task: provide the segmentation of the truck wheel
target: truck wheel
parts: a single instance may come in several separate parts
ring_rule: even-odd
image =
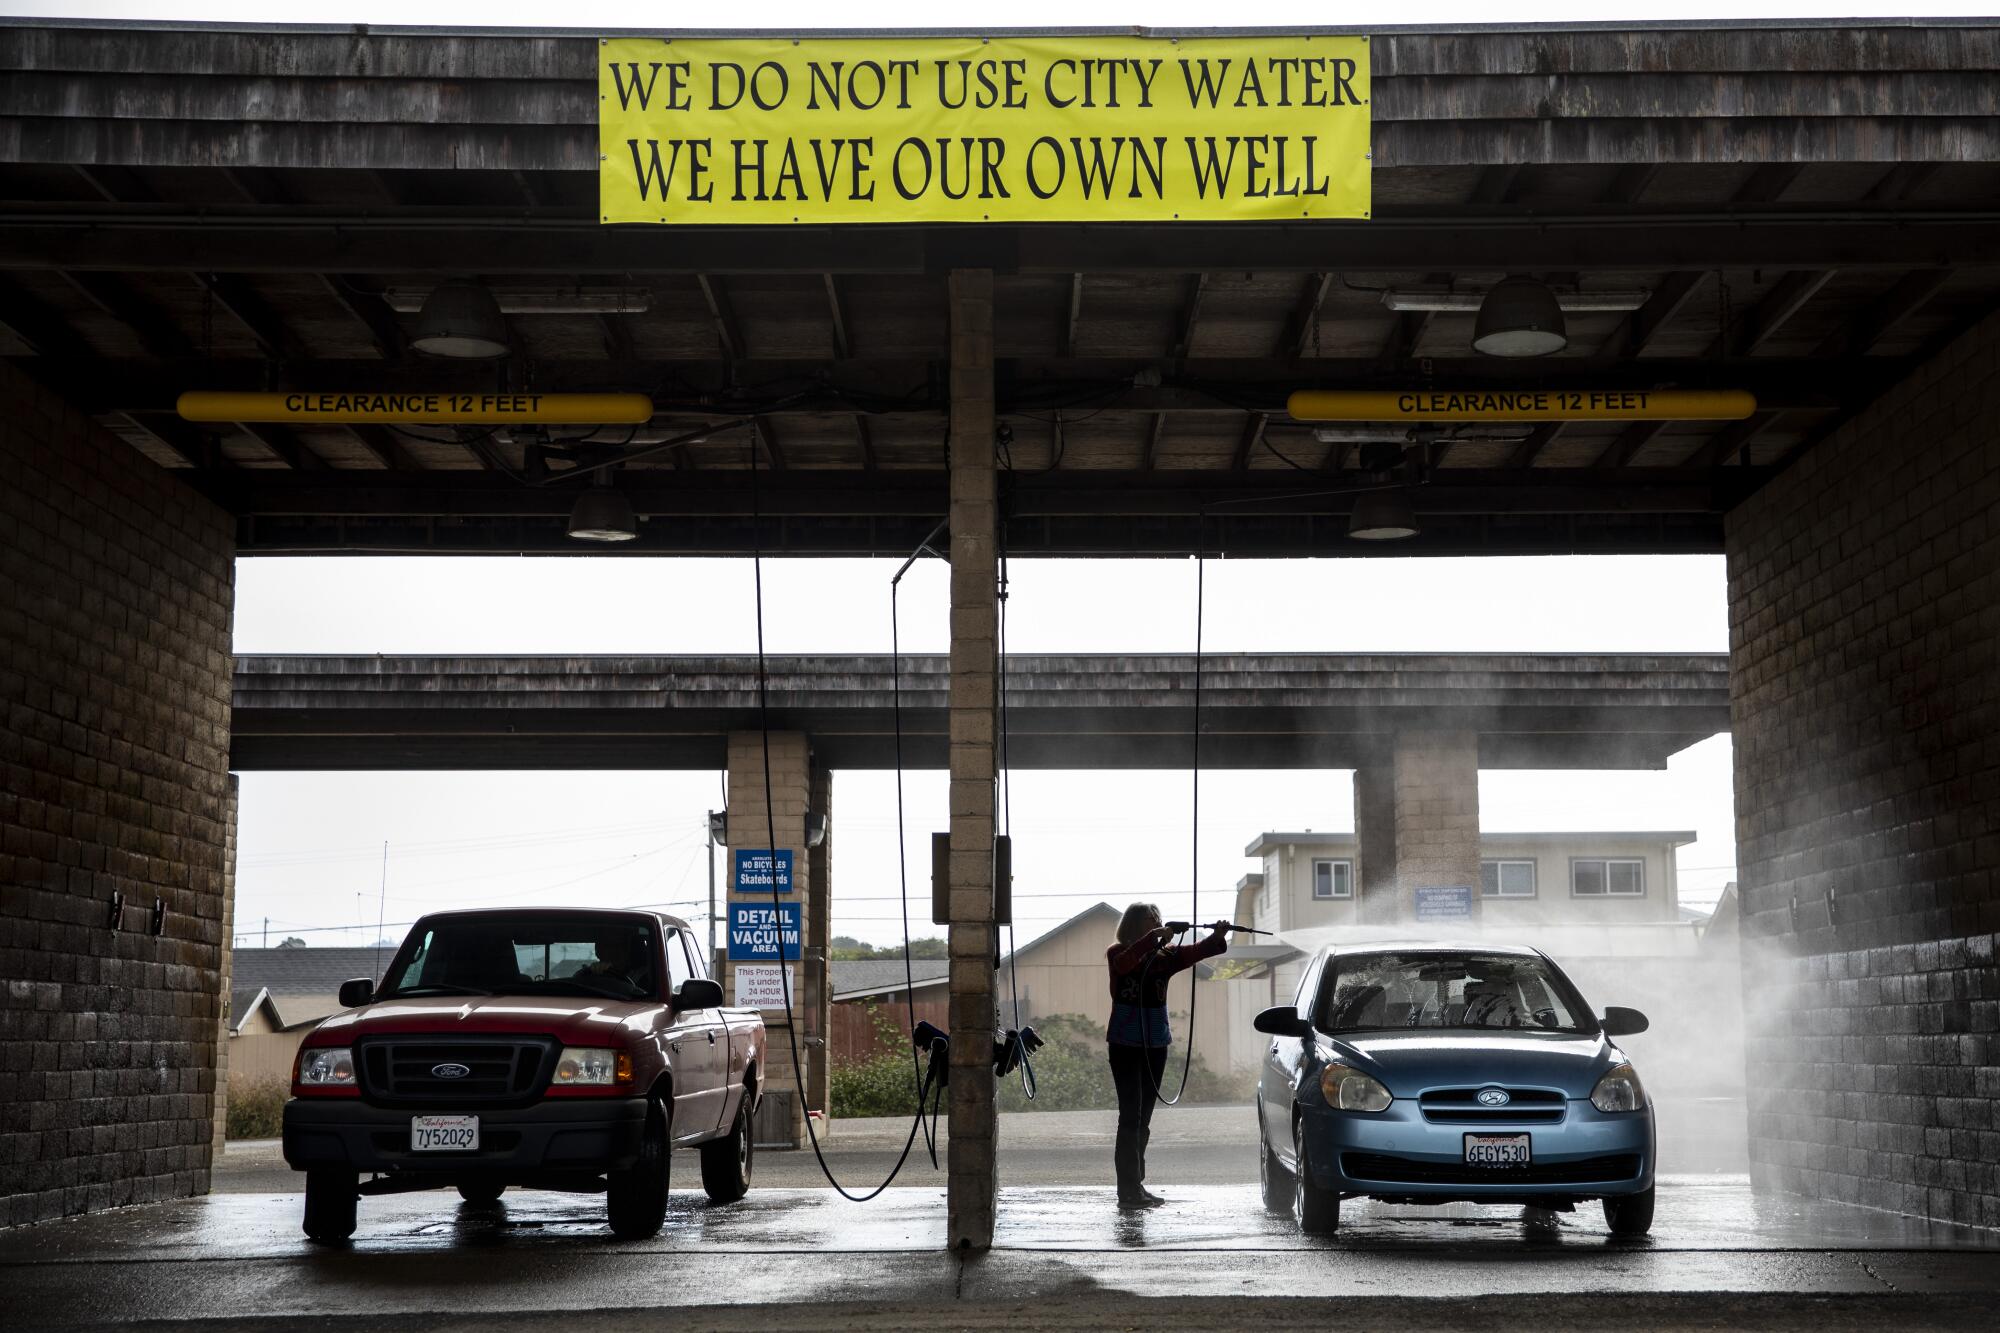
[[[714,1203],[732,1203],[744,1197],[750,1184],[754,1155],[754,1136],[752,1132],[747,1088],[730,1132],[725,1136],[702,1145],[700,1151],[702,1182],[708,1196]]]
[[[477,1205],[489,1205],[499,1201],[506,1188],[505,1183],[482,1181],[458,1184],[457,1190],[465,1202]]]
[[[1640,1193],[1624,1196],[1603,1198],[1602,1205],[1607,1224],[1615,1236],[1641,1236],[1647,1234],[1653,1221],[1655,1202],[1655,1189],[1651,1187]]]
[[[316,1243],[337,1243],[347,1240],[357,1227],[358,1172],[348,1169],[325,1167],[307,1169],[303,1226],[304,1234]]]
[[[1260,1115],[1259,1147],[1260,1159],[1260,1181],[1263,1203],[1267,1211],[1276,1214],[1288,1214],[1294,1206],[1295,1183],[1291,1174],[1282,1168],[1264,1134]]]
[[[1339,1226],[1340,1200],[1338,1193],[1321,1188],[1313,1178],[1302,1124],[1295,1128],[1296,1161],[1297,1167],[1294,1179],[1294,1207],[1301,1232],[1307,1234],[1329,1234],[1335,1232]]]
[[[663,1225],[668,1198],[671,1157],[668,1112],[656,1101],[649,1110],[637,1161],[631,1169],[609,1172],[606,1201],[609,1225],[616,1237],[626,1240],[644,1239],[657,1233]]]

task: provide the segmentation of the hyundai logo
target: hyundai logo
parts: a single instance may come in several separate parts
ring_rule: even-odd
[[[458,1063],[444,1063],[433,1066],[430,1071],[433,1076],[440,1079],[457,1079],[465,1077],[471,1072],[468,1067]],[[1501,1094],[1503,1101],[1506,1094]]]
[[[1498,1107],[1507,1105],[1511,1099],[1509,1093],[1503,1089],[1495,1088],[1487,1088],[1478,1093],[1476,1099],[1481,1106]]]

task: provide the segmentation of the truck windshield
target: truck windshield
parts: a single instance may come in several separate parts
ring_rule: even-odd
[[[1327,1033],[1389,1029],[1496,1028],[1534,1029],[1575,1033],[1597,1030],[1594,1018],[1564,977],[1543,960],[1533,956],[1440,952],[1345,955],[1334,959],[1322,984],[1314,1024]]]
[[[381,998],[427,994],[479,994],[592,993],[624,999],[656,995],[654,929],[644,922],[593,916],[567,917],[540,915],[513,919],[480,917],[422,923],[404,943],[386,972]]]

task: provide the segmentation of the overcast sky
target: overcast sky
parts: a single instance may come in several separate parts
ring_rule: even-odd
[[[661,903],[698,920],[706,898],[703,815],[723,802],[717,773],[246,774],[243,784],[237,926],[247,944],[298,933],[315,943],[364,943],[426,908],[494,902]],[[754,643],[747,563],[583,559],[245,560],[239,568],[239,652],[532,653],[744,651]],[[1725,651],[1728,638],[1719,558],[1233,562],[1210,569],[1208,643],[1214,651]],[[501,0],[156,0],[40,4],[0,0],[0,13],[27,16],[560,27],[603,31],[710,24],[771,28],[1125,24],[1160,26],[1539,22],[1823,16],[1829,4],[1629,0],[1609,11],[1599,0],[1504,4],[1417,0],[1332,6],[1287,0],[1105,4],[1098,0],[976,0],[944,10],[906,0],[866,0],[834,10],[799,0],[736,0],[724,10],[629,0],[575,0],[560,6]],[[1160,899],[1172,916],[1187,907],[1191,887],[1188,773],[1024,773],[1013,786],[1018,917],[1025,938],[1096,900]],[[1701,840],[1682,851],[1682,897],[1707,902],[1734,872],[1727,737],[1685,751],[1665,773],[1485,773],[1481,782],[1482,824],[1492,830],[1692,828]],[[1193,644],[1192,566],[1187,562],[1016,563],[1011,646],[1018,651],[1185,651]],[[1203,916],[1226,910],[1248,841],[1266,828],[1351,829],[1351,775],[1344,772],[1236,773],[1203,778],[1200,877]],[[766,571],[771,652],[884,651],[888,646],[887,562],[773,562]],[[884,943],[899,939],[892,775],[847,772],[836,779],[835,929]],[[927,932],[927,833],[945,825],[943,774],[910,773],[905,784],[915,925]],[[903,641],[912,652],[944,650],[943,570],[928,566],[906,581]],[[1993,12],[1995,3],[1875,3],[1841,3],[1844,15],[1967,16]]]
[[[243,777],[237,912],[246,944],[299,932],[314,943],[370,943],[376,919],[404,923],[423,909],[490,902],[662,903],[694,920],[706,909],[704,813],[723,804],[718,773],[573,773],[496,774],[250,774]],[[247,559],[239,562],[236,646],[239,652],[496,653],[711,653],[752,651],[756,634],[747,561],[597,559]],[[1722,562],[1717,557],[1228,561],[1208,565],[1206,648],[1226,651],[1724,652],[1727,639]],[[1160,899],[1172,916],[1191,906],[1190,777],[1186,772],[1100,773],[1026,772],[1013,785],[1018,921],[1024,939],[1098,900]],[[1725,736],[1687,750],[1664,772],[1482,774],[1482,824],[1492,830],[1695,829],[1701,840],[1682,851],[1684,897],[1707,902],[1733,872],[1729,747]],[[1014,561],[1008,644],[1014,652],[1188,652],[1194,639],[1192,561]],[[1235,881],[1254,867],[1241,849],[1265,829],[1352,829],[1350,772],[1213,772],[1202,777],[1201,915],[1226,913]],[[770,653],[887,651],[891,561],[767,561],[765,626]],[[845,771],[835,781],[835,930],[883,944],[900,939],[893,775]],[[928,833],[946,826],[943,774],[912,771],[904,783],[912,899],[919,933],[928,933]],[[945,568],[928,561],[905,578],[901,617],[906,652],[946,650]]]

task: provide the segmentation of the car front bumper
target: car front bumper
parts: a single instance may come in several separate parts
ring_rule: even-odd
[[[1643,1112],[1603,1113],[1586,1100],[1570,1100],[1560,1123],[1518,1123],[1499,1118],[1476,1124],[1427,1121],[1415,1099],[1398,1098],[1381,1113],[1340,1112],[1321,1106],[1301,1106],[1301,1127],[1315,1183],[1326,1190],[1404,1202],[1555,1203],[1640,1193],[1652,1186],[1656,1160],[1654,1120],[1650,1106]],[[1467,1134],[1529,1134],[1531,1161],[1527,1167],[1468,1166],[1463,1157]]]
[[[285,1160],[295,1169],[342,1167],[364,1172],[487,1177],[523,1181],[536,1173],[592,1174],[632,1167],[639,1153],[648,1109],[646,1097],[553,1099],[515,1108],[452,1107],[392,1108],[370,1105],[356,1098],[293,1098],[284,1106],[282,1143]],[[481,1148],[470,1152],[411,1152],[410,1125],[414,1114],[460,1112],[479,1116]]]

